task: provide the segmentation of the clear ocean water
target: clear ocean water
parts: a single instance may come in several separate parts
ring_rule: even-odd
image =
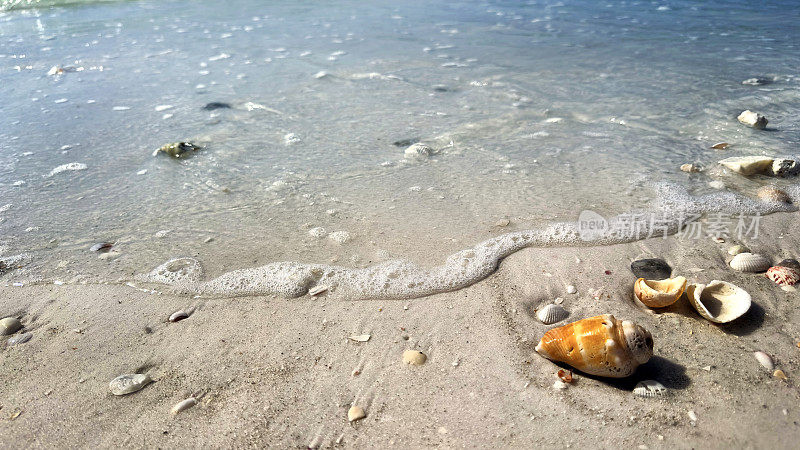
[[[796,154],[800,140],[800,7],[795,1],[465,1],[461,2],[317,1],[0,1],[0,13],[0,256],[16,268],[1,276],[6,280],[114,281],[130,279],[175,256],[199,259],[210,275],[282,261],[364,267],[399,258],[427,267],[442,263],[448,255],[500,234],[576,219],[582,209],[610,215],[645,206],[656,194],[647,184],[664,181],[699,196],[716,190],[708,182],[723,181],[726,190],[750,196],[762,184],[793,182],[719,172],[715,162],[728,156]],[[163,144],[188,140],[204,147],[191,157],[179,160],[152,154]],[[735,118],[745,108],[763,113],[771,121],[764,131],[742,127]],[[413,142],[429,144],[432,156],[406,158],[403,150]],[[101,241],[116,243],[111,256],[100,257],[88,248]],[[709,168],[691,175],[678,170],[686,162]],[[723,151],[709,148],[718,141],[732,144]],[[230,108],[204,109],[211,102],[225,103]]]

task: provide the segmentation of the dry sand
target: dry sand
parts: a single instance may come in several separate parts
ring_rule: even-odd
[[[755,448],[796,448],[800,433],[797,384],[800,380],[798,292],[784,292],[763,275],[737,273],[727,267],[727,243],[671,237],[597,248],[528,248],[505,259],[496,273],[467,289],[413,300],[352,301],[330,292],[317,298],[284,299],[268,297],[196,298],[164,292],[148,294],[124,285],[48,285],[0,288],[0,316],[18,315],[34,339],[9,348],[3,339],[0,361],[0,433],[4,448],[47,447],[219,447],[242,446],[396,448],[442,446],[454,447]],[[604,313],[639,322],[654,335],[656,355],[628,379],[610,380],[576,374],[574,383],[561,392],[552,388],[559,366],[538,356],[532,349],[548,327],[535,320],[534,308],[561,296],[571,321]],[[664,311],[652,312],[634,300],[629,262],[640,257],[662,257],[693,283],[724,279],[749,290],[755,302],[748,314],[731,324],[719,327],[700,318],[683,299]],[[775,260],[800,256],[796,212],[763,218],[760,238],[743,243]],[[121,373],[147,372],[155,381],[137,393],[115,398],[109,391],[108,382]],[[657,379],[671,390],[669,397],[648,399],[633,396],[630,389],[643,379]],[[770,353],[789,381],[777,380],[752,357],[755,350]],[[422,367],[402,364],[402,351],[411,348],[425,352],[429,358]],[[197,392],[203,393],[198,405],[173,416],[169,411],[175,404]],[[196,308],[190,318],[174,324],[166,320],[175,310],[192,306]],[[367,417],[350,424],[346,417],[352,403],[363,407]],[[348,340],[348,335],[371,334],[369,341],[361,343]],[[590,289],[603,289],[599,300],[590,295]],[[577,294],[566,294],[569,283],[579,288]]]

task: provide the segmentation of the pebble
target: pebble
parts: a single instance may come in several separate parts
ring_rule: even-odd
[[[788,194],[784,191],[774,186],[761,186],[757,191],[757,196],[762,200],[770,202],[791,203],[791,199]]]
[[[692,422],[696,422],[697,421],[697,417],[694,411],[693,410],[689,410],[687,413],[687,414],[689,418]]]
[[[181,412],[186,410],[194,406],[198,403],[195,397],[190,397],[173,406],[170,412],[172,415],[176,415]]]
[[[717,180],[716,180],[708,183],[710,187],[719,190],[725,189],[726,186],[725,186],[724,182]]]
[[[632,262],[630,268],[634,275],[638,278],[644,278],[650,280],[661,280],[670,278],[672,271],[672,269],[667,262],[661,259],[651,258],[646,259],[641,259]]]
[[[737,117],[738,121],[743,124],[757,129],[764,129],[768,123],[768,120],[762,115],[758,113],[749,110],[745,110]]]
[[[712,149],[717,149],[719,150],[726,149],[728,148],[730,144],[725,142],[720,142],[711,146]]]
[[[351,238],[349,233],[345,231],[337,231],[329,234],[328,238],[335,242],[339,244],[344,244],[348,242]]]
[[[402,359],[405,364],[417,366],[424,364],[427,360],[427,356],[422,352],[414,350],[406,350],[403,354]]]
[[[774,371],[773,374],[774,377],[785,381],[789,379],[781,369],[778,369]]]
[[[185,319],[189,317],[189,314],[182,310],[178,310],[169,316],[169,322],[178,322]]]
[[[552,387],[556,390],[564,390],[568,388],[568,384],[566,383],[565,383],[559,379],[555,381]]]
[[[680,170],[687,173],[693,173],[702,171],[700,167],[694,164],[687,163],[680,166]]]
[[[577,293],[577,289],[575,286],[571,285],[570,285],[566,287],[566,290],[568,294],[573,294]]]
[[[24,343],[30,341],[33,335],[30,333],[22,333],[20,334],[12,337],[8,339],[8,345],[11,346]]]
[[[125,374],[117,377],[108,384],[112,394],[120,396],[136,392],[143,388],[152,381],[148,375],[144,374]]]
[[[17,318],[13,317],[7,317],[0,320],[0,335],[10,335],[14,333],[22,328],[22,324]]]
[[[364,409],[356,405],[352,405],[348,411],[348,421],[351,422],[359,420],[365,418],[366,416]]]

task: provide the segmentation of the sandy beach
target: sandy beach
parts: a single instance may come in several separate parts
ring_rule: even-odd
[[[376,448],[381,447],[457,447],[746,448],[791,448],[800,435],[797,381],[800,333],[795,292],[784,292],[762,274],[737,273],[727,266],[729,241],[689,240],[674,236],[611,246],[525,249],[506,258],[496,273],[466,289],[412,300],[349,300],[335,294],[289,299],[266,297],[211,298],[176,295],[154,285],[149,293],[124,285],[66,285],[4,286],[0,292],[0,312],[19,317],[33,338],[27,343],[4,347],[0,359],[0,432],[7,447],[208,447],[247,446]],[[561,296],[570,321],[606,313],[639,323],[652,333],[655,343],[654,357],[631,377],[616,380],[575,374],[575,381],[562,391],[553,388],[559,366],[537,355],[532,348],[549,327],[536,320],[534,309]],[[630,261],[644,257],[662,257],[691,282],[730,281],[752,293],[753,305],[746,315],[727,325],[715,325],[701,318],[684,298],[662,311],[650,310],[633,298]],[[797,255],[796,213],[779,213],[763,218],[760,237],[745,245],[776,260]],[[124,373],[146,373],[155,381],[139,391],[119,398],[110,393],[108,381]],[[670,390],[667,396],[651,398],[635,397],[631,391],[637,381],[656,379]],[[753,351],[766,351],[789,380],[776,379],[753,358]],[[400,360],[405,349],[417,349],[429,356],[426,364],[411,367]],[[197,405],[173,416],[171,407],[194,394],[199,400]],[[194,307],[191,317],[174,324],[166,320],[174,311]],[[353,403],[363,408],[366,418],[350,423],[346,414]],[[367,342],[351,341],[349,335],[371,335]],[[577,286],[577,294],[566,294],[565,285]]]

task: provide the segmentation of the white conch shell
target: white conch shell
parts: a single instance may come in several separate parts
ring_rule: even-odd
[[[680,298],[685,288],[687,280],[683,276],[658,281],[654,280],[647,280],[640,278],[634,283],[634,292],[637,298],[648,307],[654,308],[665,307],[673,304]]]
[[[687,297],[693,306],[703,318],[716,323],[725,323],[733,321],[746,313],[751,305],[751,296],[741,288],[725,281],[714,280],[707,285],[701,284],[690,285],[687,289]]]
[[[548,325],[554,323],[559,322],[567,318],[569,314],[564,308],[559,305],[553,304],[548,304],[542,308],[537,311],[537,316],[539,320],[543,323]]]
[[[638,383],[633,390],[634,395],[642,397],[651,397],[662,396],[668,394],[668,389],[663,385],[657,381],[653,380],[645,380]]]
[[[765,272],[771,265],[770,260],[761,255],[747,252],[736,254],[729,264],[734,270],[745,272]]]

